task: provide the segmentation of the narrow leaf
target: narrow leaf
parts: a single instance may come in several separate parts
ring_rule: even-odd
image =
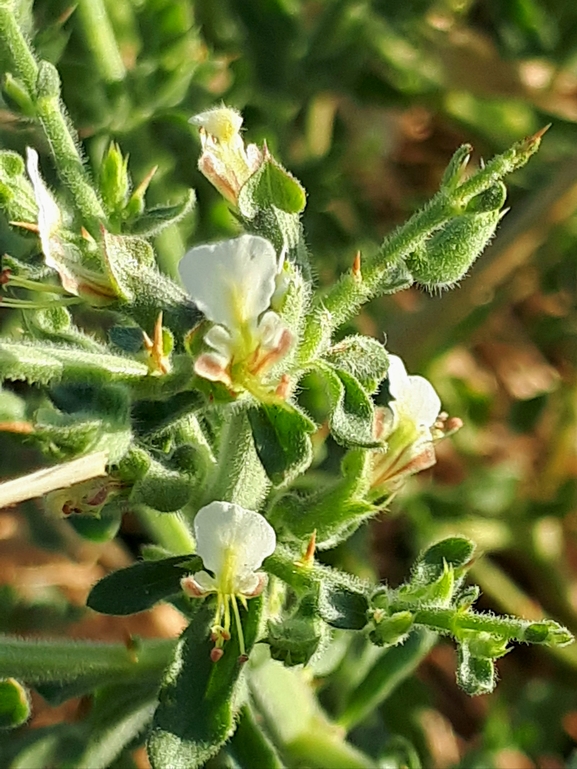
[[[199,557],[186,555],[155,561],[143,561],[111,573],[98,582],[92,589],[87,600],[88,607],[103,614],[126,615],[150,609],[154,604],[180,592],[180,578],[202,567]]]

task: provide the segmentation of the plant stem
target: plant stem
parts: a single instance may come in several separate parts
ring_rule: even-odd
[[[119,50],[113,29],[103,0],[77,0],[77,11],[89,48],[93,54],[94,60],[104,81],[108,83],[113,83],[123,80],[126,74],[126,70]]]
[[[11,0],[0,0],[0,38],[3,42],[5,48],[9,53],[14,63],[18,77],[22,81],[29,93],[31,99],[35,100],[38,71],[38,66],[33,54],[17,23]]]
[[[70,681],[84,675],[115,674],[119,676],[136,673],[140,676],[145,672],[162,671],[170,662],[176,642],[172,640],[142,641],[136,652],[121,644],[61,641],[41,641],[0,636],[0,676],[12,676],[30,683],[39,683],[45,681]]]
[[[177,555],[193,553],[196,549],[196,544],[193,536],[186,522],[179,514],[159,513],[144,506],[140,506],[137,511],[138,516],[148,532],[160,546]]]
[[[59,95],[39,93],[39,71],[53,70],[52,75],[53,84],[59,88],[59,79],[55,69],[45,61],[39,66],[26,39],[18,25],[12,3],[8,0],[0,0],[0,41],[9,53],[16,75],[26,87],[51,148],[59,175],[71,190],[76,204],[87,228],[96,230],[98,221],[105,219],[104,211],[96,193],[89,180],[77,147],[77,138],[66,117]]]

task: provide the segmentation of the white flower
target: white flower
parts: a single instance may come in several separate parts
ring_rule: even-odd
[[[264,238],[246,234],[236,239],[195,247],[185,255],[180,264],[181,278],[191,297],[207,318],[215,324],[205,335],[204,341],[214,351],[201,354],[195,362],[195,370],[198,375],[210,380],[223,382],[227,386],[239,386],[256,394],[260,391],[262,376],[271,365],[285,355],[293,341],[292,335],[275,312],[269,309],[276,289],[277,259],[273,246]]]
[[[85,295],[93,305],[106,304],[116,296],[106,276],[86,268],[82,265],[80,252],[63,229],[60,209],[45,184],[39,171],[37,151],[27,147],[27,171],[33,188],[35,200],[38,207],[37,229],[46,265],[58,272],[63,288],[68,292],[76,296]]]
[[[275,531],[262,515],[235,504],[217,501],[200,509],[195,517],[194,526],[198,554],[209,571],[201,571],[180,580],[183,589],[190,597],[202,597],[213,592],[217,594],[217,610],[212,632],[216,645],[212,655],[214,662],[222,656],[222,644],[230,638],[231,606],[235,618],[242,656],[245,652],[237,598],[246,607],[246,599],[259,595],[266,583],[266,574],[258,571],[264,560],[274,552],[276,545]]]
[[[422,376],[408,375],[401,359],[397,356],[390,355],[388,368],[389,392],[393,399],[385,409],[376,409],[376,421],[375,432],[377,437],[387,441],[387,452],[376,452],[373,456],[373,470],[372,487],[378,490],[395,491],[407,476],[418,472],[432,466],[436,461],[434,441],[443,435],[439,420],[442,401],[429,381]]]
[[[419,435],[431,438],[431,430],[438,418],[441,408],[440,398],[431,384],[426,378],[418,375],[408,375],[403,362],[398,356],[392,355],[389,358],[388,378],[389,382],[389,391],[394,400],[388,405],[394,416],[393,430],[397,428],[401,423],[410,424]]]
[[[240,190],[249,177],[256,171],[262,162],[262,153],[256,145],[250,144],[245,148],[240,132],[243,120],[241,114],[235,110],[224,106],[203,112],[191,118],[189,122],[199,127],[203,151],[198,162],[199,169],[219,191],[223,196],[236,205]]]

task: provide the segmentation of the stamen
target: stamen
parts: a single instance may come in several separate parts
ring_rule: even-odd
[[[230,596],[232,604],[235,617],[236,627],[238,635],[239,643],[240,656],[242,657],[246,656],[246,652],[243,632],[239,610],[235,595]]]

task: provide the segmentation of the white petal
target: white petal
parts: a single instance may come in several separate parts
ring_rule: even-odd
[[[194,573],[193,578],[196,583],[201,590],[205,592],[211,592],[216,590],[216,582],[214,578],[205,571],[201,571]]]
[[[408,377],[409,385],[404,397],[402,406],[403,412],[407,411],[416,424],[428,427],[432,427],[437,419],[441,409],[441,402],[439,397],[431,383],[423,377],[415,375]]]
[[[231,330],[237,329],[241,325],[254,320],[268,308],[275,289],[276,255],[273,246],[264,238],[245,234],[238,238],[209,245],[204,245],[191,249],[181,261],[179,267],[181,278],[191,297],[208,319]]]
[[[257,330],[258,337],[261,345],[268,349],[275,349],[279,344],[285,328],[279,315],[273,311],[267,311],[262,317],[258,325]]]
[[[202,558],[204,566],[218,576],[222,569],[225,559],[234,553],[237,581],[244,582],[248,575],[260,567],[264,559],[273,553],[276,545],[276,536],[274,530],[262,515],[230,503],[216,501],[200,509],[195,517],[194,524],[198,555]]]
[[[54,260],[51,256],[50,238],[59,227],[61,223],[61,215],[58,207],[47,188],[40,174],[38,166],[38,153],[33,149],[27,147],[27,171],[33,187],[35,199],[38,206],[38,226],[42,249],[48,266],[58,269]]]
[[[227,386],[231,384],[231,380],[227,370],[228,366],[230,362],[230,358],[226,358],[216,353],[202,353],[196,360],[194,364],[194,370],[196,374],[211,381],[218,381],[223,382]]]
[[[214,325],[204,336],[204,342],[214,350],[222,355],[224,359],[230,360],[231,354],[231,343],[232,341],[230,332],[222,326],[218,325]]]
[[[400,357],[393,355],[389,355],[389,366],[387,374],[389,385],[389,391],[392,397],[397,400],[403,400],[404,392],[408,382],[408,376],[403,362]]]

